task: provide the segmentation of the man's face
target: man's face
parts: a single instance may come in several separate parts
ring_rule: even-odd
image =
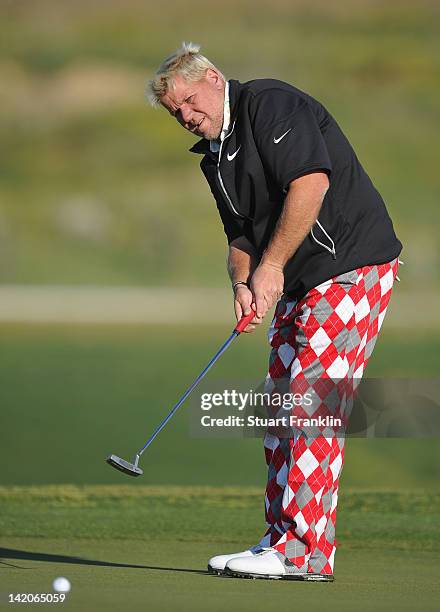
[[[187,82],[179,75],[175,76],[174,83],[175,87],[167,92],[161,99],[161,103],[177,120],[184,128],[198,136],[211,140],[217,139],[220,135],[223,123],[224,103],[224,93],[225,83],[218,73],[211,69],[208,69],[204,78],[196,82]]]

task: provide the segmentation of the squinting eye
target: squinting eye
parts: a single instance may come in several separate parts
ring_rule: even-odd
[[[188,97],[185,101],[187,103],[192,103],[193,101],[194,96],[192,95]]]

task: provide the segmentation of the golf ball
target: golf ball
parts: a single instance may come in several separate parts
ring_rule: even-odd
[[[57,577],[53,582],[53,589],[58,592],[62,593],[66,593],[70,591],[71,587],[70,581],[67,578],[63,577]]]

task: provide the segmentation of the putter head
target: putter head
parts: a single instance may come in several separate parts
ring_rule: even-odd
[[[135,463],[131,463],[113,454],[111,454],[106,458],[106,462],[113,467],[118,470],[124,473],[135,477],[139,476],[143,474],[143,470],[138,467],[137,463],[138,457]]]

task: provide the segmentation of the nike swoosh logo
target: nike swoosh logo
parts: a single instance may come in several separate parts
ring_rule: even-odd
[[[273,137],[275,138],[273,140],[275,145],[276,144],[277,144],[293,129],[291,128],[288,130],[278,138]]]
[[[241,144],[236,151],[232,154],[230,155],[228,152],[227,157],[228,161],[232,161],[236,156],[240,150],[241,148]]]

